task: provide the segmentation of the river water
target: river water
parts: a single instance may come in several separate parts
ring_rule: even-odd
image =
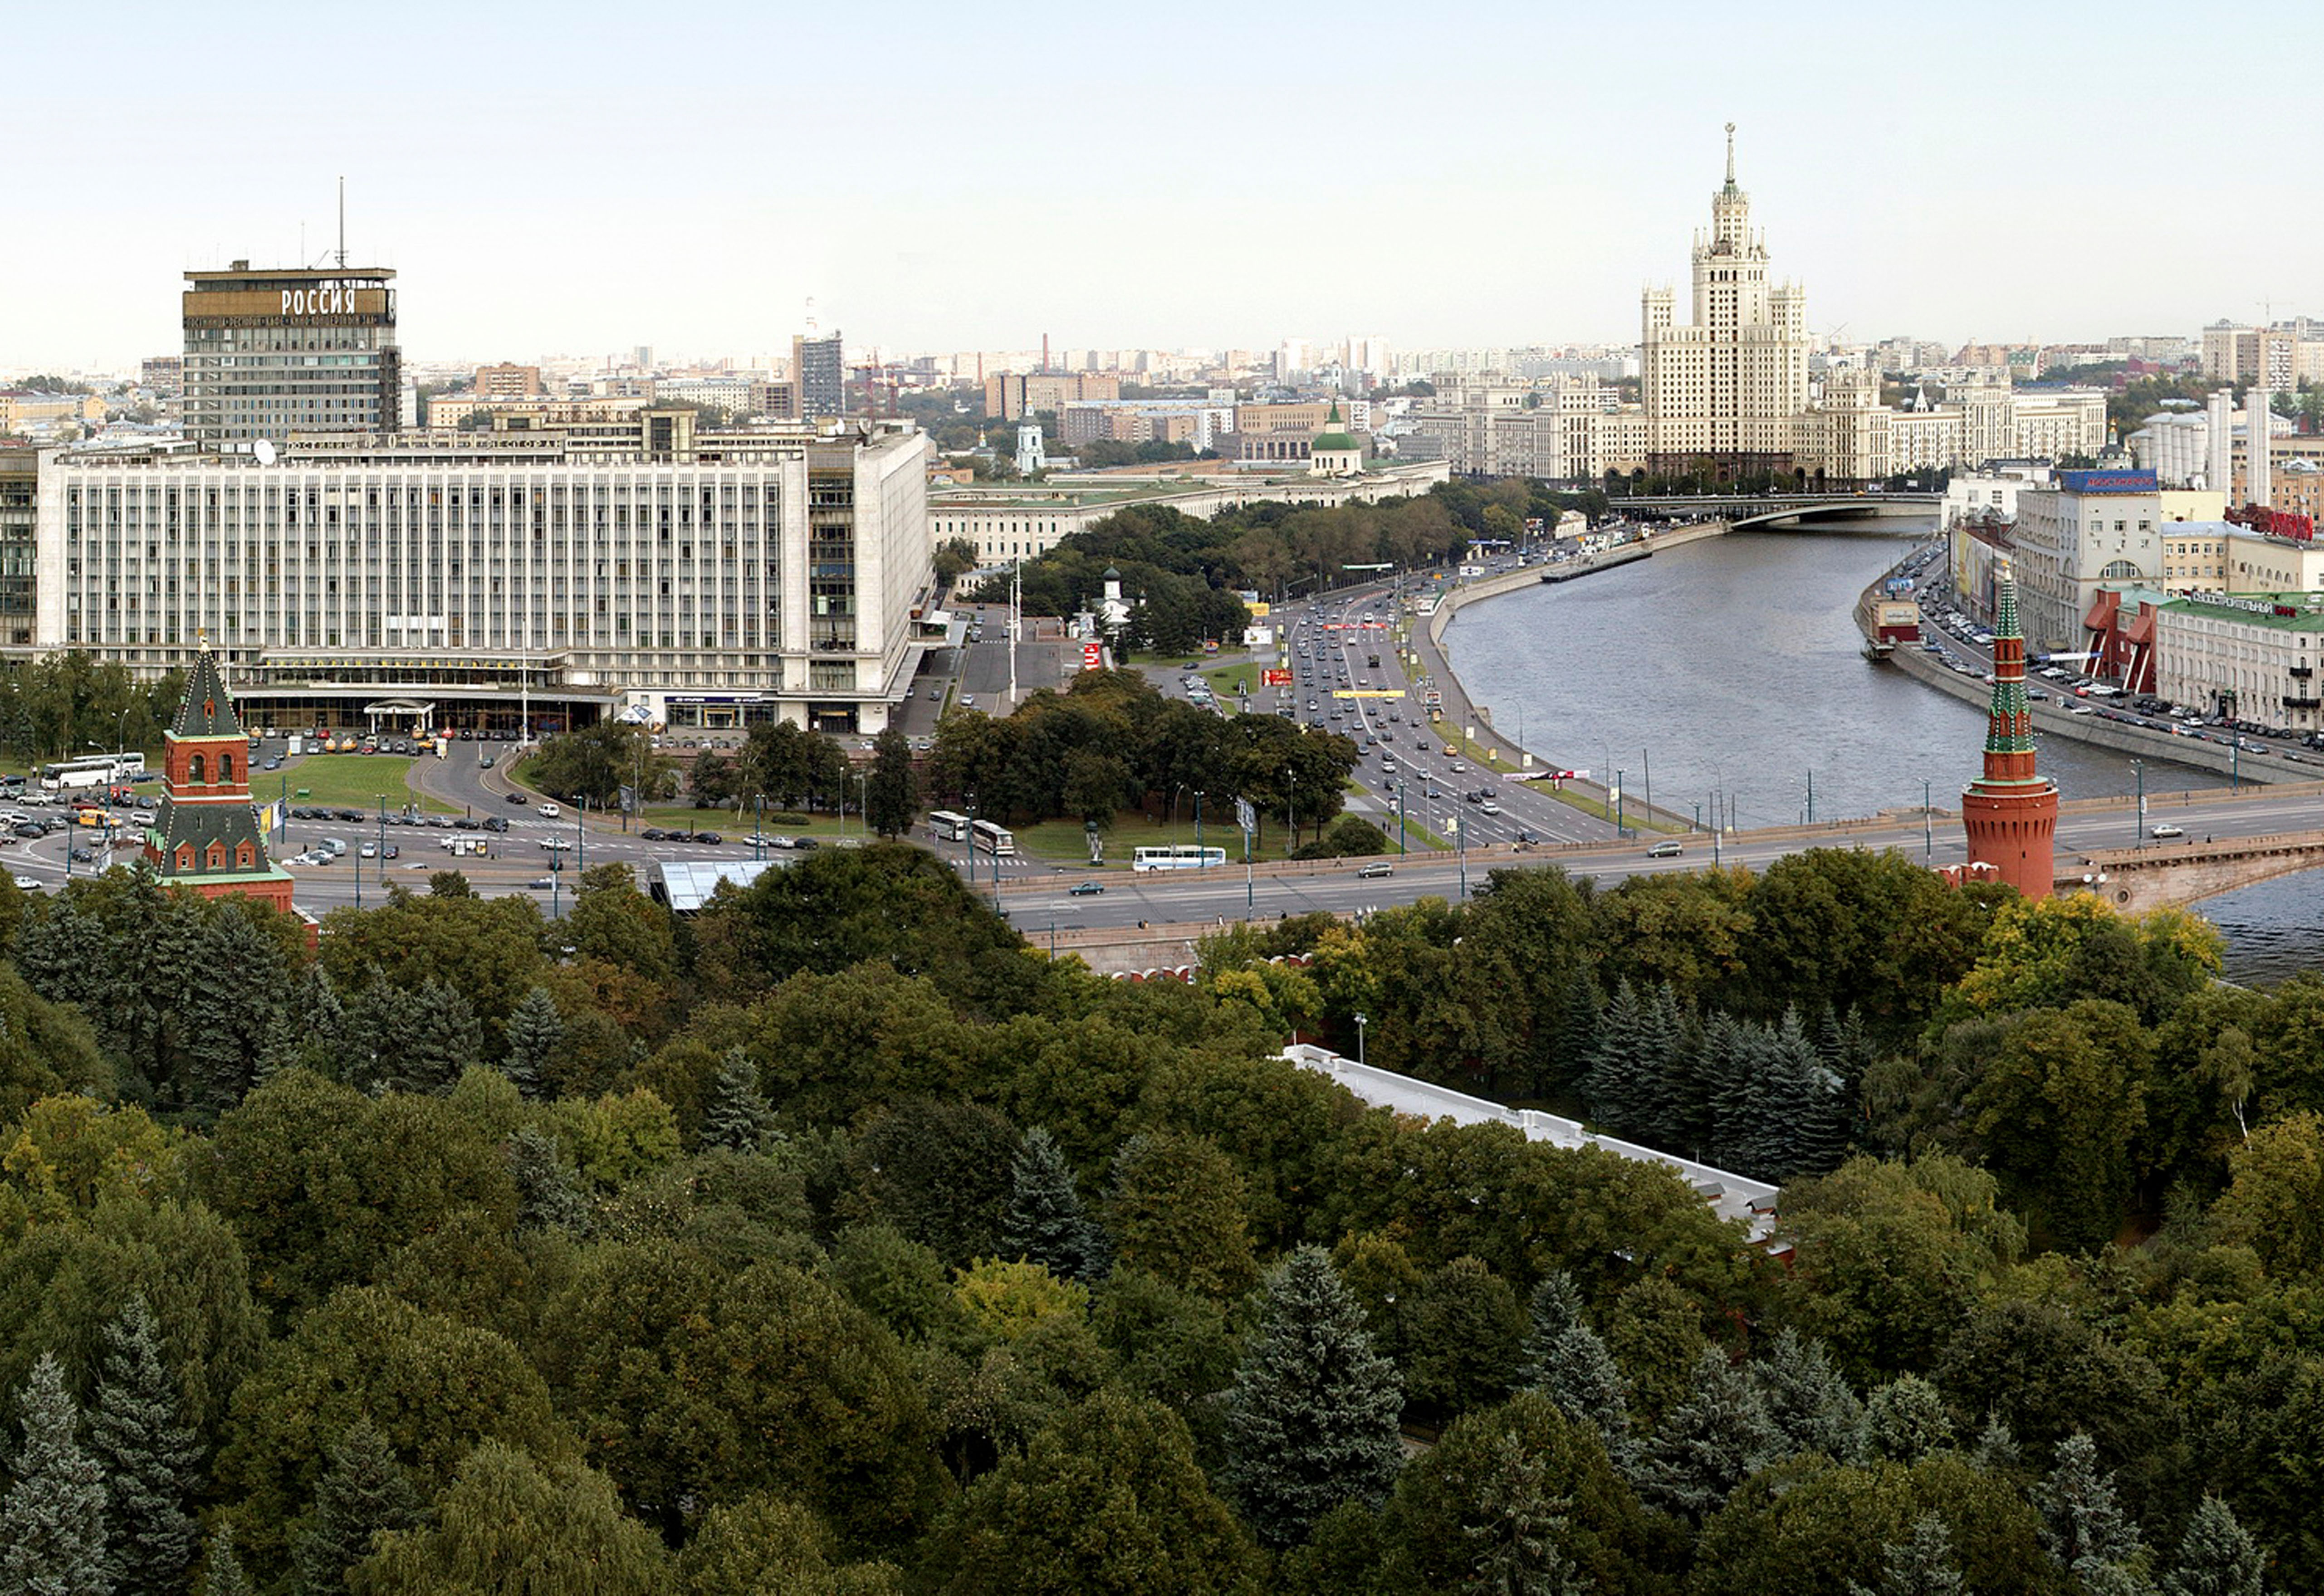
[[[1742,828],[1803,821],[1857,816],[1920,806],[1925,789],[1947,809],[1981,767],[1984,712],[1862,656],[1852,608],[1864,586],[1931,536],[1928,527],[1889,521],[1876,530],[1740,533],[1705,540],[1580,581],[1527,588],[1464,608],[1447,629],[1443,645],[1471,699],[1491,710],[1496,725],[1543,757],[1624,780],[1627,791],[1683,815],[1725,816]],[[2231,978],[2265,981],[2324,964],[2313,872],[2204,901],[2197,907],[2227,935]],[[2137,780],[2129,756],[2061,738],[2043,738],[2039,763],[2067,798],[2130,794]],[[2226,785],[2219,773],[2148,760],[2144,781],[2151,809],[2174,791]]]

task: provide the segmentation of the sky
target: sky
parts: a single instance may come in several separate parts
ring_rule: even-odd
[[[876,0],[641,6],[502,0],[364,5],[121,2],[103,7],[24,6],[8,18],[10,162],[0,212],[0,367],[113,368],[176,350],[184,269],[320,263],[332,246],[337,179],[346,178],[350,262],[394,267],[407,361],[521,359],[652,346],[664,356],[786,353],[812,299],[820,327],[885,353],[1034,347],[1253,348],[1377,333],[1399,348],[1635,341],[1641,286],[1686,281],[1688,246],[1722,174],[1724,123],[1738,123],[1738,170],[1779,275],[1804,282],[1813,330],[1859,342],[1904,333],[1944,343],[2192,333],[2209,320],[2324,311],[2324,213],[2306,202],[2293,120],[2270,134],[2252,102],[2215,93],[2324,44],[2324,7],[2260,0],[2228,8],[2081,0],[1612,5],[1566,0],[1017,7]]]

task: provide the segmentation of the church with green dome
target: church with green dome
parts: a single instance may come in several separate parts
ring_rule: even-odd
[[[1314,438],[1310,447],[1310,475],[1326,476],[1350,476],[1361,474],[1363,467],[1363,449],[1358,439],[1346,431],[1339,404],[1334,401],[1326,421],[1325,429]]]

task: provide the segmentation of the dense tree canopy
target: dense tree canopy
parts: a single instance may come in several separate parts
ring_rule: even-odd
[[[2310,1484],[2324,1470],[2324,978],[2244,991],[2216,983],[2217,943],[2192,919],[1940,890],[1909,861],[1849,851],[1600,890],[1554,870],[1495,872],[1473,899],[1220,931],[1193,983],[1116,983],[1040,956],[927,851],[885,842],[807,856],[678,923],[616,871],[593,871],[556,936],[531,903],[442,890],[331,916],[319,956],[287,925],[125,872],[0,907],[0,1362],[13,1558],[45,1588],[894,1592],[980,1590],[1832,1591],[2310,1589],[2324,1582]],[[1333,750],[1176,729],[1137,683],[1098,675],[1012,721],[942,738],[934,773],[1024,806],[1241,789],[1269,809],[1329,784]],[[1772,1232],[1757,1241],[1665,1165],[1372,1108],[1277,1056],[1289,1030],[1348,1041],[1360,1011],[1375,1063],[1563,1112],[1784,1184]]]

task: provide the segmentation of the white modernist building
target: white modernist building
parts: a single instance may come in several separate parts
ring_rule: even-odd
[[[355,438],[290,445],[272,464],[260,455],[48,456],[42,463],[36,525],[37,648],[83,650],[150,679],[183,664],[207,638],[250,707],[297,723],[302,704],[344,725],[374,705],[431,703],[450,724],[516,724],[520,705],[580,722],[616,715],[711,727],[781,719],[833,730],[878,731],[907,690],[918,656],[918,614],[933,596],[923,436],[906,427],[692,436],[686,413],[647,412],[626,435],[503,432]]]
[[[2135,471],[2064,471],[2053,487],[2026,488],[2018,494],[2015,540],[2020,615],[2029,646],[2050,649],[2076,647],[2099,585],[2129,582],[2160,585],[2163,558],[2161,500],[2153,474]]]

